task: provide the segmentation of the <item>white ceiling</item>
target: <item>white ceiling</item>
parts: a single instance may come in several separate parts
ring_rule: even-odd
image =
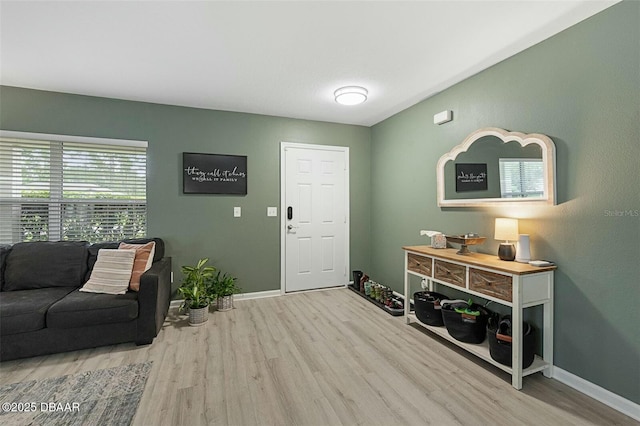
[[[170,2],[140,1],[42,1],[2,1],[0,5],[0,84],[5,85],[131,100],[370,126],[498,62],[521,51],[606,8],[618,1],[474,1],[411,1],[407,2],[331,1],[253,1],[174,1]],[[360,106],[348,107],[334,103],[333,90],[345,85],[363,85],[369,90],[369,100]]]

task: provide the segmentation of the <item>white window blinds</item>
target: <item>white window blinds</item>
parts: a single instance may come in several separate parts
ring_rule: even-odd
[[[501,196],[503,198],[516,198],[539,197],[543,196],[544,192],[544,167],[542,159],[524,159],[520,158],[512,159],[507,159],[499,158],[499,165]]]
[[[14,132],[1,132],[0,137],[0,243],[12,243],[23,241],[85,240],[92,242],[126,239],[146,236],[146,142],[106,140],[55,135],[18,134]]]

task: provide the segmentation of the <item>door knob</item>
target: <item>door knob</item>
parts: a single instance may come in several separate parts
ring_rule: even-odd
[[[289,225],[288,224],[287,229],[290,231],[294,229],[295,229],[299,228],[297,226]]]

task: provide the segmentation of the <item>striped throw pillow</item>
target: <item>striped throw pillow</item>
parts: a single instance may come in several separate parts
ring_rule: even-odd
[[[93,268],[90,278],[80,290],[84,292],[115,294],[125,294],[128,289],[135,257],[136,250],[104,249],[100,249],[98,253],[97,260]]]

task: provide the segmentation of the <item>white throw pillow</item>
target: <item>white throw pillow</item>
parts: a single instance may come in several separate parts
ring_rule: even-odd
[[[93,268],[90,278],[80,290],[84,292],[115,294],[125,294],[127,291],[132,272],[136,251],[135,249],[100,249],[98,253],[97,260]]]

